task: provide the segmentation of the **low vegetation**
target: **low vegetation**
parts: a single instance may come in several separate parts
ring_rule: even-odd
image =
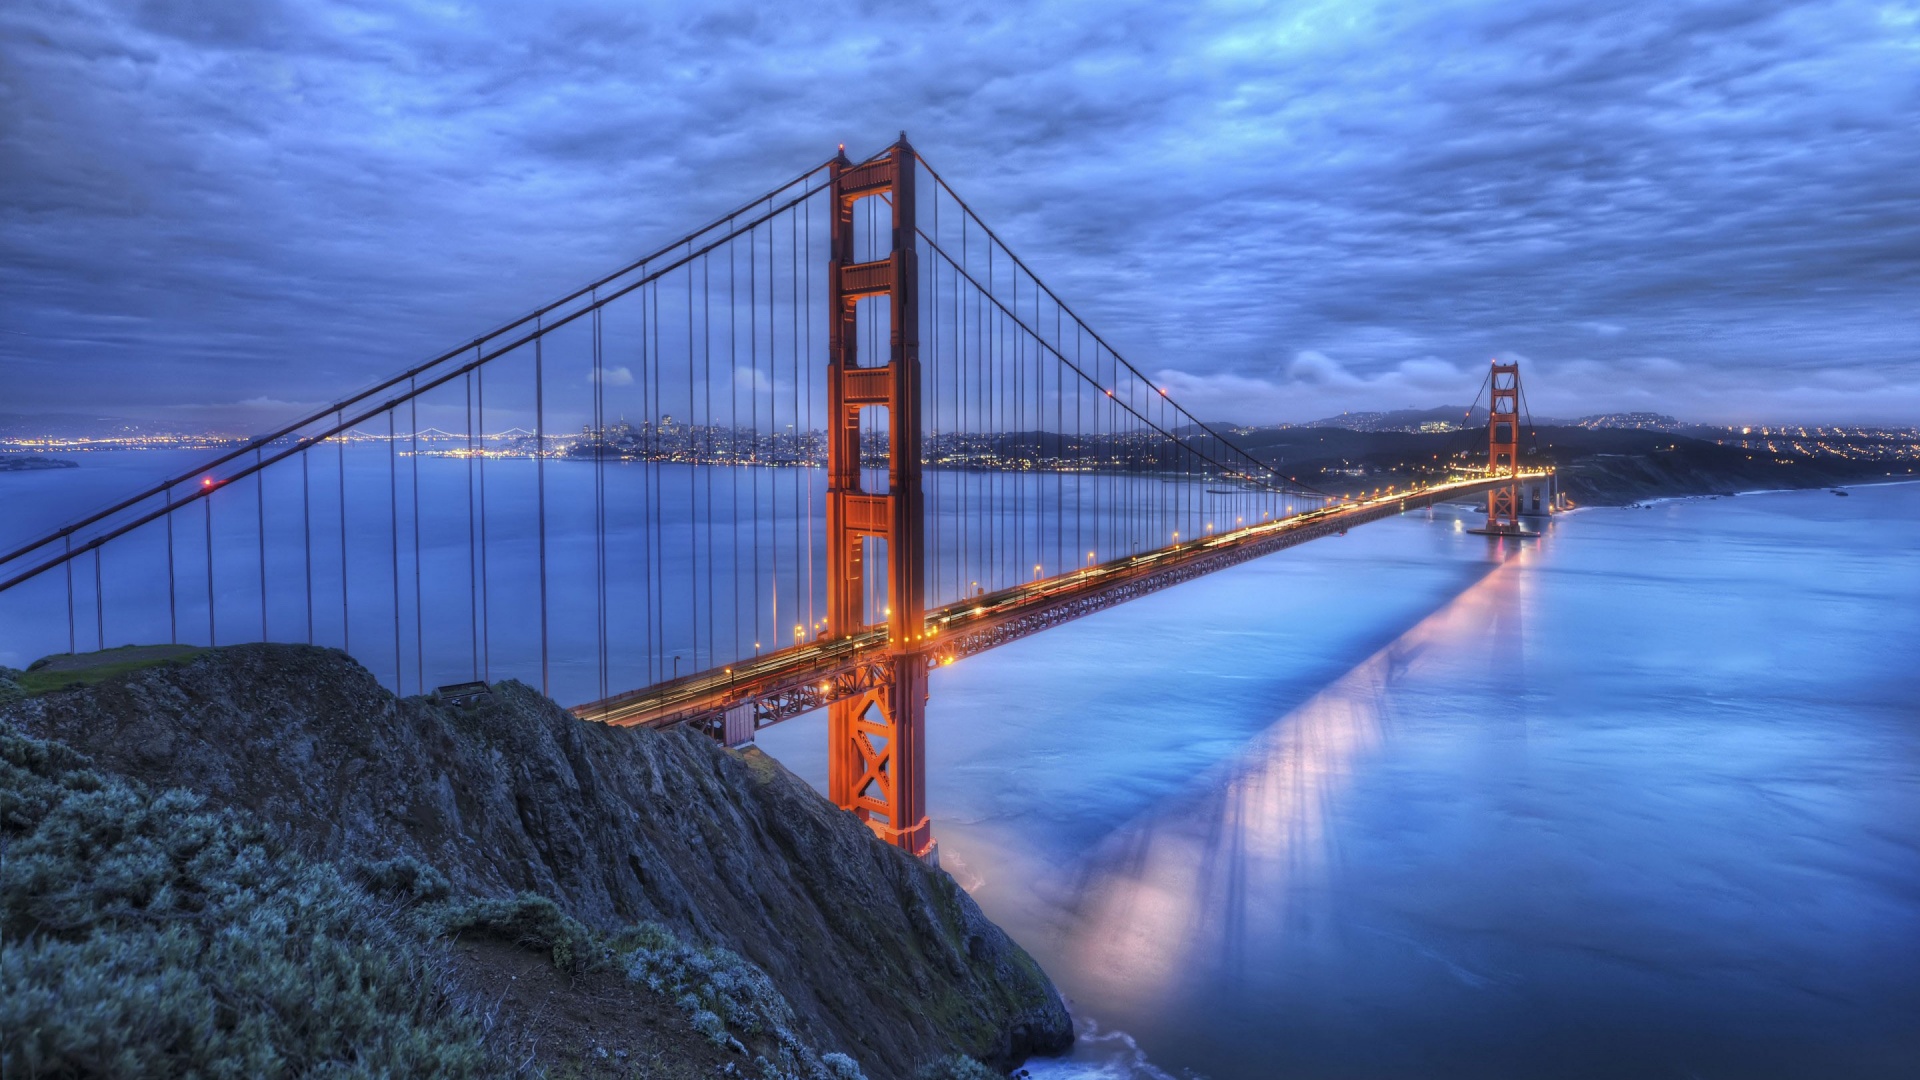
[[[129,645],[89,653],[59,654],[39,659],[23,671],[0,667],[0,702],[10,695],[37,694],[57,690],[94,685],[109,679],[146,668],[182,663],[208,650],[199,647],[170,645]]]
[[[398,914],[324,864],[311,864],[281,849],[262,828],[237,814],[207,810],[198,796],[176,790],[157,794],[98,772],[69,748],[0,728],[0,837],[7,851],[0,873],[0,1072],[9,1077],[58,1076],[498,1076],[504,1071],[474,1024],[455,1004],[438,955]]]
[[[711,1047],[729,1075],[777,1080],[866,1080],[858,1063],[842,1053],[817,1054],[798,1034],[794,1011],[764,971],[726,949],[686,942],[668,928],[648,921],[614,934],[592,930],[542,896],[456,897],[445,875],[412,856],[343,866],[298,857],[247,813],[209,808],[200,797],[180,790],[157,792],[102,771],[62,743],[30,738],[0,719],[0,935],[0,1076],[269,1077],[694,1075],[714,1067],[682,1058],[663,1069],[613,1061],[601,1048],[541,1048],[461,985],[458,946],[487,940],[535,952],[569,980],[619,978],[676,1018],[691,1041]],[[963,1055],[927,1064],[915,1080],[978,1080],[999,1075]]]

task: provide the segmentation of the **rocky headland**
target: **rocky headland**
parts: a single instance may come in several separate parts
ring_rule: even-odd
[[[730,751],[693,732],[614,729],[580,721],[521,683],[497,684],[491,700],[461,708],[392,695],[342,652],[305,646],[253,645],[207,650],[55,686],[0,671],[0,835],[9,851],[0,897],[9,961],[0,997],[0,1061],[8,1075],[141,1075],[137,1061],[177,1061],[163,1045],[114,1048],[114,1040],[179,1040],[206,1026],[285,1040],[275,1061],[347,1053],[348,1076],[408,1070],[427,1058],[393,1057],[408,1046],[473,1056],[475,1075],[908,1077],[988,1074],[1071,1043],[1070,1018],[1047,977],[948,876],[892,849],[758,750]],[[265,937],[271,963],[325,982],[308,939],[387,958],[403,1028],[321,1052],[325,1023],[276,1027],[217,989],[229,975],[203,966],[244,963],[214,946],[262,919],[306,928]],[[90,1003],[101,1016],[125,1014],[129,995],[169,981],[208,988],[172,1014],[90,1030],[69,1018]],[[312,912],[339,908],[338,930],[305,925]],[[188,935],[170,954],[142,934]]]

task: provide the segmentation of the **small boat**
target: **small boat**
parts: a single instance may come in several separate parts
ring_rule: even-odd
[[[1830,489],[1835,496],[1847,497],[1851,495],[1848,491],[1841,489]]]

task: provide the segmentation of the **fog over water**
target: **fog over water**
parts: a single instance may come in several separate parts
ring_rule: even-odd
[[[930,809],[945,864],[1054,976],[1088,1034],[1069,1062],[1034,1064],[1039,1076],[1910,1076],[1920,1050],[1920,724],[1914,656],[1920,643],[1920,486],[1665,502],[1648,509],[1592,509],[1561,517],[1538,545],[1505,549],[1459,530],[1450,509],[1381,523],[1207,577],[936,672],[929,706]],[[761,734],[761,745],[818,783],[824,779],[824,726],[811,717]]]

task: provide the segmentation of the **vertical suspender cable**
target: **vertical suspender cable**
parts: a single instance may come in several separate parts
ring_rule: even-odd
[[[314,640],[314,622],[312,564],[311,510],[309,461],[309,451],[303,448],[300,455],[302,475],[303,568],[305,579],[306,644],[312,645]]]
[[[806,356],[805,370],[802,376],[806,387],[806,412],[804,425],[798,425],[807,452],[802,466],[806,480],[806,516],[804,526],[806,531],[807,593],[807,624],[809,637],[817,633],[815,593],[813,529],[810,518],[815,505],[814,492],[815,469],[811,452],[814,391],[812,315],[813,304],[811,280],[812,261],[811,248],[811,198],[803,203],[804,226],[802,232],[804,252],[801,258],[803,281],[801,305],[804,309]]]
[[[756,655],[765,639],[762,630],[762,608],[758,601],[761,560],[761,543],[760,452],[761,440],[759,422],[757,303],[758,289],[757,258],[757,226],[748,230],[749,282],[749,350],[751,378],[749,386],[753,444],[751,478],[753,534],[752,588],[754,617],[754,636]]]
[[[643,616],[647,630],[648,682],[657,681],[656,663],[660,650],[661,631],[655,614],[658,589],[654,567],[659,538],[655,528],[658,484],[660,477],[656,462],[657,419],[661,414],[652,374],[659,362],[658,334],[657,285],[656,281],[641,292],[640,299],[643,316],[642,341],[642,369],[640,380],[645,418],[642,461],[644,525],[643,571],[646,583],[646,593],[643,604]]]
[[[410,411],[410,489],[412,503],[413,565],[415,605],[416,655],[416,693],[424,693],[424,614],[421,555],[418,464],[419,460],[417,398],[412,395],[418,380],[410,379],[409,407]]]
[[[473,437],[473,371],[468,371],[464,378],[465,387],[466,461],[467,472],[466,499],[469,516],[469,618],[472,680],[479,681],[479,636],[476,527],[474,513],[474,465],[475,449]]]
[[[63,562],[67,588],[67,614],[69,645],[68,651],[70,655],[77,652],[72,557],[72,538],[70,533],[65,537],[66,557]]]
[[[478,572],[479,594],[479,656],[480,678],[490,684],[490,604],[486,499],[486,467],[487,453],[484,414],[484,365],[474,370],[474,384],[476,405],[475,422],[479,432],[478,491],[479,495],[478,520],[479,556]]]
[[[716,417],[713,412],[711,377],[712,329],[710,271],[712,259],[709,255],[701,260],[702,331],[701,384],[705,403],[697,415],[703,419],[703,446],[700,469],[704,476],[706,512],[705,526],[707,555],[706,568],[708,613],[707,626],[707,668],[717,663],[715,627],[718,620],[718,608],[715,594],[713,480],[716,464],[716,451],[713,434]]]
[[[686,423],[681,440],[681,458],[687,462],[686,479],[687,488],[689,572],[687,576],[691,618],[689,648],[690,671],[700,671],[700,617],[702,609],[699,598],[699,558],[697,490],[700,469],[696,442],[699,416],[695,386],[695,337],[693,249],[689,240],[686,276],[686,366],[688,398]]]
[[[167,548],[170,644],[178,644],[177,605],[175,577],[176,577],[173,526],[173,517],[170,512],[165,516],[163,524],[166,530],[166,550]],[[170,508],[172,504],[170,484],[165,491],[166,505]]]
[[[963,598],[971,595],[971,584],[976,573],[975,560],[978,549],[974,505],[977,488],[977,417],[968,391],[978,371],[977,355],[979,346],[978,303],[973,290],[960,274],[955,274],[955,309],[959,332],[956,346],[957,360],[953,374],[956,421],[955,429],[963,437],[964,469],[959,478],[958,507],[961,546],[956,584],[956,594]],[[970,232],[968,219],[964,214],[961,218],[961,266],[970,269]]]
[[[661,539],[656,528],[658,489],[661,478],[657,463],[658,451],[656,440],[662,411],[654,385],[653,374],[659,362],[657,295],[658,281],[640,288],[637,299],[640,313],[640,371],[638,377],[642,417],[640,454],[642,519],[641,548],[638,554],[643,590],[639,606],[644,635],[644,648],[648,683],[655,681],[655,660],[660,635],[655,614],[657,591],[654,563]]]
[[[791,429],[793,433],[789,448],[792,458],[789,477],[794,509],[792,546],[794,562],[794,618],[799,620],[803,605],[798,601],[801,584],[808,576],[800,572],[799,564],[802,548],[800,534],[803,524],[801,499],[800,470],[804,465],[801,456],[804,432],[801,427],[800,392],[801,379],[800,362],[800,273],[799,214],[789,212],[791,327],[790,344],[792,359],[791,392],[793,396]],[[797,635],[794,645],[801,644]]]
[[[261,611],[261,641],[269,640],[268,625],[268,613],[266,551],[266,541],[264,517],[264,470],[261,465],[262,448],[255,448],[256,463],[255,468],[258,553]]]
[[[664,475],[660,461],[666,449],[659,424],[653,426],[655,449],[649,456],[653,480],[650,504],[652,525],[649,532],[656,538],[651,546],[653,571],[652,601],[656,634],[655,654],[663,677],[667,667],[664,546],[659,539],[664,530]],[[661,388],[662,349],[660,340],[659,283],[657,279],[650,288],[650,312],[652,343],[652,361],[645,371],[651,390],[651,417],[657,421],[665,416]]]
[[[543,349],[544,335],[537,318],[536,327],[534,367],[536,406],[536,437],[535,441],[538,569],[541,673],[542,694],[551,695],[548,626],[547,539],[545,507],[544,464],[545,459]]]
[[[727,247],[729,262],[728,287],[728,378],[730,405],[729,444],[729,481],[732,513],[729,519],[729,531],[732,549],[730,563],[734,579],[730,595],[731,623],[734,639],[729,653],[736,658],[740,656],[742,621],[739,614],[741,561],[739,548],[740,528],[739,476],[743,464],[739,449],[738,404],[737,332],[738,310],[736,303],[737,275],[734,240],[728,240]]]
[[[337,470],[341,564],[341,602],[343,625],[343,650],[351,654],[350,639],[349,587],[345,483],[345,446],[348,432],[343,431],[337,436],[338,466]],[[339,422],[344,423],[342,411]]]
[[[598,677],[598,699],[604,700],[608,697],[607,597],[606,580],[607,576],[605,530],[605,460],[607,449],[604,402],[603,322],[601,309],[595,305],[591,317],[592,410],[594,465],[595,570],[596,596],[596,662]],[[597,289],[594,296],[597,305]]]
[[[404,691],[402,643],[402,622],[398,557],[396,418],[397,409],[389,409],[389,463],[391,583],[392,588],[395,659],[395,693],[401,695]]]
[[[96,638],[99,650],[104,651],[106,647],[104,633],[104,605],[103,560],[105,544],[95,548],[96,621]]]
[[[1000,586],[1002,536],[1004,529],[1004,508],[1002,504],[1002,465],[999,450],[1003,444],[996,390],[1001,324],[996,310],[988,315],[987,356],[983,366],[985,405],[983,420],[989,451],[989,473],[987,477],[987,515],[992,523],[986,534],[988,565],[983,577],[988,592]],[[987,298],[993,295],[995,282],[994,244],[987,245],[987,283],[982,296],[983,307]]]
[[[203,498],[206,549],[209,646],[217,645],[217,633],[215,603],[213,535],[211,517],[212,495]]]
[[[769,451],[780,444],[780,393],[775,385],[780,361],[780,345],[776,340],[776,326],[780,320],[774,311],[774,233],[774,223],[766,222],[766,433]],[[780,479],[772,467],[772,453],[763,470],[766,475],[766,532],[768,540],[768,563],[772,563],[772,577],[768,578],[768,591],[774,607],[766,641],[773,650],[780,648]]]

